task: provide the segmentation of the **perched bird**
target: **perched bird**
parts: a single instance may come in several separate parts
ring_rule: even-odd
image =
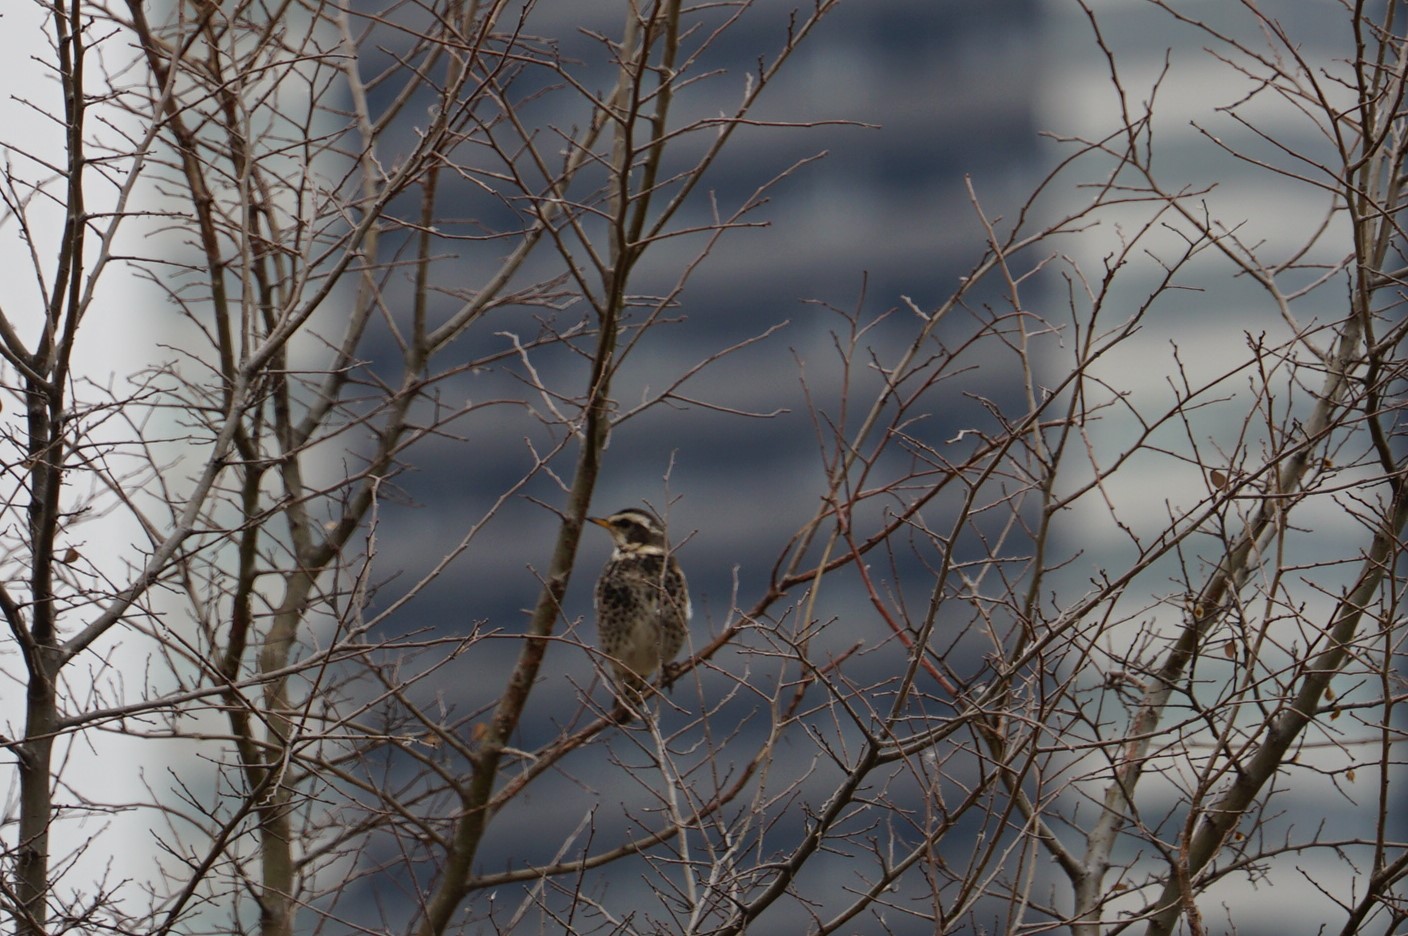
[[[595,602],[600,650],[610,657],[618,685],[630,688],[637,697],[653,674],[670,663],[684,644],[692,610],[685,576],[675,556],[670,551],[662,522],[652,512],[630,507],[604,518],[587,518],[610,533],[615,547],[596,584]]]

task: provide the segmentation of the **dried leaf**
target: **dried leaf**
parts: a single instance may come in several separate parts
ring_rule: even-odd
[[[1215,489],[1220,490],[1224,489],[1227,485],[1228,481],[1228,477],[1222,470],[1214,469],[1209,472],[1209,478],[1210,482]]]

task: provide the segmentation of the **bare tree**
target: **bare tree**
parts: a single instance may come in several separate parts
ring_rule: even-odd
[[[985,238],[955,293],[936,306],[833,310],[829,354],[791,352],[764,321],[751,337],[690,350],[664,378],[626,390],[632,364],[669,335],[690,279],[810,156],[791,156],[730,199],[710,181],[739,135],[808,124],[764,117],[758,104],[834,3],[776,16],[771,44],[741,76],[716,58],[768,4],[626,3],[569,15],[535,2],[124,4],[41,4],[52,86],[15,93],[53,126],[57,144],[5,138],[5,223],[33,263],[0,309],[5,388],[24,416],[4,429],[5,501],[24,516],[4,526],[0,606],[17,652],[4,671],[25,696],[24,721],[5,742],[16,776],[0,902],[17,932],[817,932],[1197,932],[1248,925],[1227,888],[1304,873],[1345,934],[1402,927],[1405,853],[1391,813],[1400,697],[1400,543],[1408,512],[1400,431],[1404,32],[1399,5],[1343,8],[1344,47],[1320,60],[1293,30],[1244,2],[1235,28],[1199,22],[1161,1],[1146,12],[1196,32],[1226,73],[1228,106],[1199,118],[1206,146],[1326,208],[1289,237],[1261,240],[1212,187],[1169,176],[1155,134],[1168,73],[1135,87],[1095,11],[1082,5],[1115,102],[1105,135],[1053,139],[1060,161],[1015,214],[970,197]],[[816,454],[814,513],[770,542],[772,567],[696,629],[670,681],[632,713],[595,679],[612,668],[567,600],[584,524],[612,448],[654,412],[682,406],[743,421],[777,415],[783,399],[747,409],[694,395],[691,382],[757,349],[797,377]],[[491,555],[512,535],[537,576],[534,601],[512,625],[469,606],[449,626],[420,612],[464,557]],[[482,500],[447,548],[421,553],[385,516],[401,514],[405,475],[449,450]],[[96,862],[84,825],[135,810],[154,833],[155,855]],[[75,366],[104,318],[120,320],[139,360],[112,373]],[[1240,289],[1241,313],[1170,320],[1227,282]],[[523,445],[512,477],[477,470],[488,447]],[[1215,329],[1217,353],[1195,360],[1183,334]],[[1325,790],[1374,820],[1341,827]],[[519,502],[553,523],[516,531]],[[90,766],[141,785],[136,803]]]

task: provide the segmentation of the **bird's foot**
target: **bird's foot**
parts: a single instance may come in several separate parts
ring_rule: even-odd
[[[675,680],[682,674],[684,668],[682,664],[673,662],[666,662],[661,668],[660,686],[665,690],[672,693]]]

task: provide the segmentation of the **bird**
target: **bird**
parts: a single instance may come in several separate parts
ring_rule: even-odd
[[[615,546],[595,585],[595,601],[599,648],[610,660],[617,685],[628,690],[632,698],[640,699],[649,680],[659,670],[664,669],[668,680],[670,664],[685,642],[692,609],[685,574],[668,544],[663,523],[653,512],[637,508],[628,508],[604,517],[587,517],[590,522],[607,529]]]

